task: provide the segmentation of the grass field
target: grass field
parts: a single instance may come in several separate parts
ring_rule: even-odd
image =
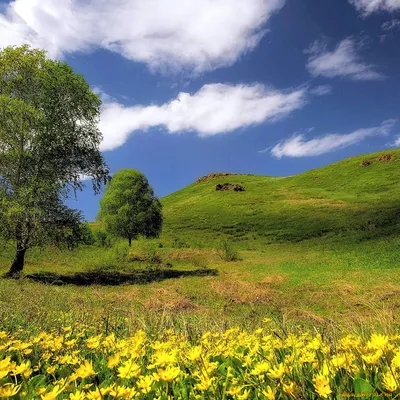
[[[240,175],[209,177],[163,199],[165,226],[160,240],[136,240],[130,250],[124,241],[113,240],[111,247],[82,246],[72,251],[61,251],[55,248],[29,249],[23,278],[16,280],[0,278],[0,398],[56,400],[129,398],[240,399],[304,399],[335,398],[392,399],[400,396],[400,352],[397,334],[400,330],[400,234],[400,149],[357,157],[294,177],[280,178]],[[0,275],[8,270],[14,254],[13,243],[3,243],[0,249]],[[216,184],[241,184],[244,192],[216,191]],[[100,223],[92,223],[93,231],[103,230]]]
[[[51,325],[53,312],[73,312],[90,315],[105,323],[110,319],[127,318],[132,329],[139,326],[151,329],[171,324],[178,329],[186,329],[188,325],[196,331],[234,326],[253,328],[266,316],[270,316],[280,323],[347,329],[374,327],[389,329],[399,324],[400,286],[399,266],[400,242],[399,232],[400,188],[398,181],[400,174],[400,150],[385,152],[387,160],[379,161],[381,153],[351,158],[324,168],[293,177],[281,178],[236,175],[204,180],[164,198],[165,226],[161,240],[135,243],[128,257],[124,243],[117,243],[111,250],[94,246],[83,246],[76,250],[62,252],[55,249],[33,249],[29,252],[25,273],[27,277],[19,281],[0,280],[0,314],[3,319],[17,324],[26,320],[40,329]],[[239,253],[239,260],[225,262],[218,250],[221,238],[228,239]],[[14,253],[12,247],[5,246],[0,253],[0,272],[6,272]],[[215,185],[226,182],[243,184],[245,192],[216,192]],[[155,252],[163,261],[157,269],[145,260],[149,251]],[[374,161],[368,166],[359,166],[364,159]]]

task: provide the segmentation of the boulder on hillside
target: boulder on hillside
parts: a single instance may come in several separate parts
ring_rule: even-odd
[[[242,185],[229,183],[226,183],[222,184],[217,184],[216,187],[216,191],[230,191],[241,192],[245,191],[245,189]]]

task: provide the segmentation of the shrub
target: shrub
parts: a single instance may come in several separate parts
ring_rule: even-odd
[[[128,260],[129,250],[129,245],[125,243],[116,243],[113,247],[112,251],[113,257],[116,261],[121,262],[125,262]]]
[[[239,260],[239,254],[237,249],[233,246],[232,242],[226,239],[224,239],[220,241],[218,249],[219,256],[224,260],[227,261],[235,261]]]
[[[162,261],[161,257],[158,250],[158,242],[150,240],[144,238],[140,238],[137,242],[137,245],[142,256],[142,260],[146,262],[148,268],[157,268],[161,265]]]
[[[95,242],[98,246],[103,247],[111,247],[111,240],[107,233],[103,231],[96,231],[94,234]]]

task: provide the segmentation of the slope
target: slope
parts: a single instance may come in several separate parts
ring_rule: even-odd
[[[355,237],[359,240],[396,233],[400,225],[400,148],[381,152],[353,157],[328,166],[291,177],[277,177],[242,175],[233,175],[210,178],[193,184],[162,199],[165,217],[164,238],[180,238],[192,242],[211,242],[222,236],[227,237],[237,242],[266,244],[276,242],[293,242],[318,237]],[[229,191],[216,191],[216,185],[225,183],[240,184],[246,189],[242,192]]]

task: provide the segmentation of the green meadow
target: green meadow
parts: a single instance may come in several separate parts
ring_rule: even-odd
[[[325,330],[362,331],[377,330],[390,331],[399,327],[400,285],[400,235],[400,149],[383,152],[353,157],[329,166],[292,177],[276,177],[241,175],[224,175],[210,176],[162,199],[164,218],[163,232],[158,240],[136,240],[129,249],[126,242],[114,239],[109,246],[88,245],[69,251],[52,248],[33,248],[28,251],[23,278],[18,280],[0,279],[0,324],[10,329],[27,325],[32,332],[55,327],[54,315],[62,312],[71,313],[76,319],[98,324],[101,328],[159,330],[170,328],[185,332],[202,332],[208,330],[222,330],[233,326],[248,329],[256,328],[268,316],[287,329],[299,326]],[[6,273],[13,259],[14,248],[12,243],[3,243],[0,252],[0,274]],[[216,185],[226,183],[241,185],[245,191],[216,191]],[[94,232],[103,230],[100,223],[91,223]]]

